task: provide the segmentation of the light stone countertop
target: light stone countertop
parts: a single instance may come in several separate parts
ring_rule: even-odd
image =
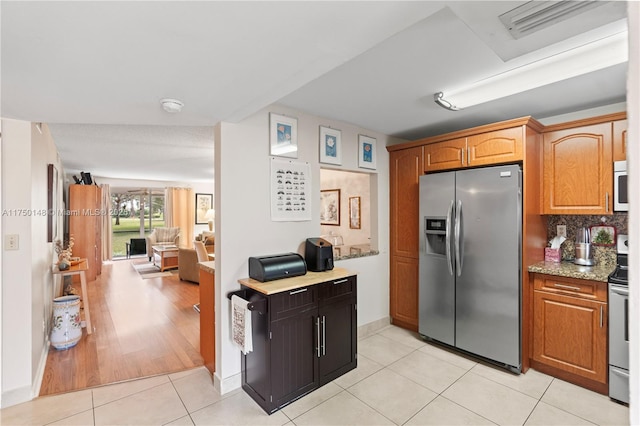
[[[200,269],[212,274],[215,274],[215,261],[206,261],[204,262],[199,262],[200,268]]]
[[[605,265],[583,266],[574,264],[573,262],[564,261],[559,263],[553,262],[541,261],[528,267],[529,272],[587,280],[605,282],[607,282],[609,274],[615,269],[615,266]]]
[[[238,282],[243,285],[266,295],[269,295],[281,292],[294,290],[299,288],[357,275],[357,273],[343,268],[336,267],[332,270],[321,272],[315,272],[309,271],[304,275],[276,280],[263,282],[250,278],[239,279]]]

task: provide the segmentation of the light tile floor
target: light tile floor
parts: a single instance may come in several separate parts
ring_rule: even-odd
[[[416,334],[390,325],[375,334],[359,340],[358,368],[269,416],[245,392],[238,390],[221,396],[214,389],[210,375],[204,367],[179,373],[138,380],[59,395],[45,397],[1,410],[1,425],[124,425],[366,425],[628,425],[628,408],[603,396],[532,370],[522,375],[515,375],[424,342]]]

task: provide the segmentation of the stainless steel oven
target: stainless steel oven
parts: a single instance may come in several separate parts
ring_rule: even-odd
[[[614,164],[614,211],[628,211],[629,209],[628,205],[627,178],[627,161],[616,161]]]
[[[608,290],[609,325],[609,396],[613,399],[629,404],[629,332],[628,271],[627,266],[628,240],[626,235],[618,235],[618,265],[609,277]]]

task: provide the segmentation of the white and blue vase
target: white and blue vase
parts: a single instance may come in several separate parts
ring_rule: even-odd
[[[56,297],[53,301],[53,324],[50,339],[51,343],[55,348],[60,350],[70,348],[76,345],[82,336],[81,320],[80,315],[80,297],[76,295]]]

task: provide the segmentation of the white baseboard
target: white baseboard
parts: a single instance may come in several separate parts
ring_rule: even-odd
[[[233,391],[241,388],[241,372],[221,380],[217,371],[214,375],[214,388],[222,395]]]
[[[391,322],[390,317],[385,317],[378,320],[362,325],[357,328],[357,336],[358,340],[368,337],[376,333],[382,329],[388,326]]]
[[[47,332],[45,340],[44,348],[41,355],[32,389],[32,398],[39,396],[41,387],[46,365],[46,363],[50,346],[49,334]]]
[[[50,345],[50,342],[47,336],[45,347],[42,352],[40,358],[34,381],[31,386],[26,386],[8,391],[2,393],[0,401],[0,408],[4,408],[26,402],[30,401],[39,396],[41,386],[45,370],[48,353]]]

